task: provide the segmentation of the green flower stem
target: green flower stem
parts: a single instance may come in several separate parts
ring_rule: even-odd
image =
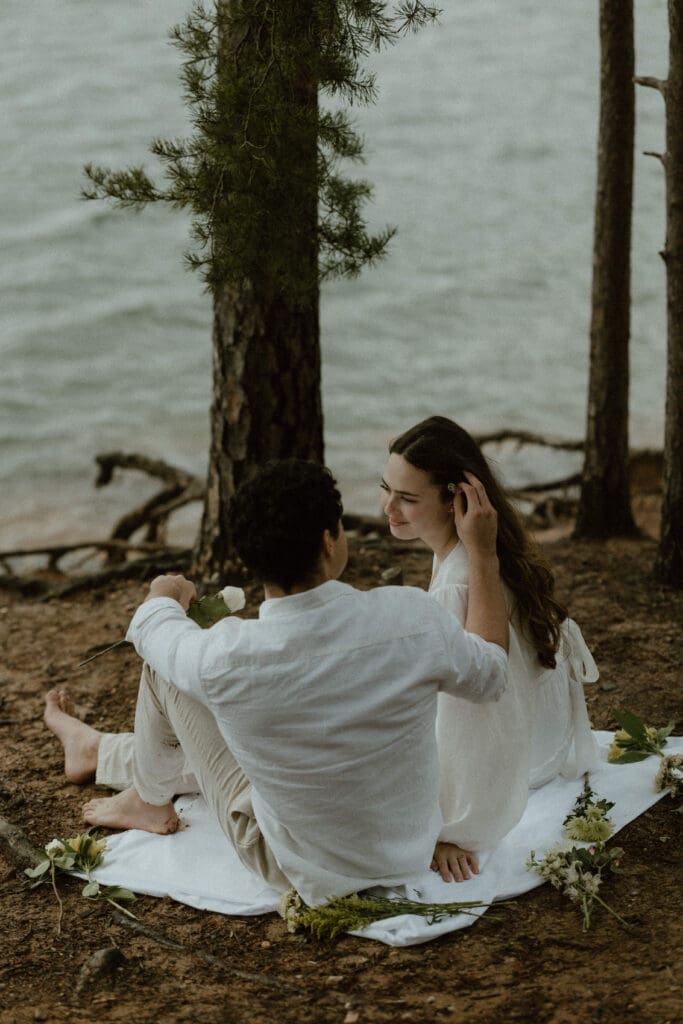
[[[105,896],[105,900],[123,914],[129,918],[133,920],[137,920],[137,917],[133,913],[122,906],[115,900],[113,898]]]
[[[376,922],[406,914],[423,916],[430,925],[449,917],[461,914],[478,917],[474,910],[490,906],[482,901],[466,901],[454,903],[422,903],[408,899],[393,899],[387,897],[366,895],[341,897],[316,907],[302,907],[294,913],[293,925],[309,930],[317,938],[334,938],[342,932],[358,930]],[[283,914],[286,920],[291,921],[286,910]]]
[[[56,885],[56,877],[55,864],[51,860],[50,874],[52,887],[59,906],[57,926],[56,934],[59,936],[61,933],[61,923],[63,915],[63,903],[59,895]]]
[[[618,920],[625,928],[630,929],[632,926],[627,922],[611,907],[596,894],[592,896],[598,903]]]

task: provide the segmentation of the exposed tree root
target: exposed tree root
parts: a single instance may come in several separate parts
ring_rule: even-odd
[[[171,514],[190,502],[203,500],[206,486],[193,474],[159,459],[152,459],[138,453],[111,452],[95,456],[98,465],[97,488],[110,484],[116,469],[133,469],[161,480],[164,486],[158,493],[120,518],[107,539],[0,551],[0,565],[6,571],[0,577],[0,588],[12,590],[25,596],[47,600],[102,586],[114,580],[136,578],[143,580],[170,569],[187,571],[192,565],[192,554],[189,550],[169,546],[165,541],[165,529]],[[572,474],[535,484],[511,489],[508,493],[532,506],[524,514],[533,528],[551,528],[560,518],[576,515],[577,497],[568,490],[581,484],[581,473]],[[536,445],[557,450],[580,452],[584,447],[584,441],[557,439],[526,431],[502,430],[476,437],[480,445],[508,442],[516,442],[517,446]],[[661,488],[662,453],[651,449],[631,452],[629,467],[630,481],[642,490],[644,480],[649,490]],[[46,578],[48,574],[61,572],[59,564],[63,556],[80,550],[106,553],[105,568],[80,576],[57,580]],[[344,519],[345,527],[366,536],[368,544],[387,530],[383,517],[355,515],[346,512]],[[47,566],[33,575],[18,575],[13,567],[12,559],[47,555]],[[131,541],[133,533],[145,528],[144,540]],[[126,560],[133,552],[143,557]]]

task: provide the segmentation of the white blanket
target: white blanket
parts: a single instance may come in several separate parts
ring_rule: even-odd
[[[242,866],[200,795],[177,799],[175,808],[186,827],[172,836],[158,836],[132,829],[109,838],[104,864],[93,874],[103,884],[124,886],[140,894],[167,896],[194,907],[231,915],[257,915],[278,910],[279,894]],[[407,895],[423,902],[449,902],[461,900],[480,900],[486,903],[512,898],[544,883],[539,875],[525,867],[531,849],[540,857],[547,849],[566,838],[561,825],[582,789],[582,780],[556,779],[531,793],[522,820],[496,847],[479,855],[480,875],[466,882],[446,884],[428,868],[407,887]],[[655,792],[653,782],[660,760],[653,756],[631,765],[610,765],[605,758],[613,736],[609,732],[595,732],[601,751],[601,766],[591,774],[590,783],[597,796],[615,802],[610,814],[616,832],[657,802],[664,794]],[[468,927],[477,917],[461,914],[432,925],[418,915],[403,915],[373,924],[355,934],[398,947],[426,942],[446,932]],[[683,737],[670,737],[665,753],[683,753]]]

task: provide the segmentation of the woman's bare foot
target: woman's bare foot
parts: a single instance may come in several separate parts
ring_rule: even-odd
[[[64,752],[64,764],[66,777],[72,782],[82,784],[92,780],[95,775],[97,764],[97,756],[101,737],[100,733],[74,716],[74,705],[67,691],[62,689],[54,689],[47,692],[44,719],[47,726],[61,742]]]
[[[179,821],[172,803],[159,806],[145,803],[135,789],[131,787],[111,797],[91,800],[83,806],[83,820],[89,824],[111,828],[130,829],[137,829],[158,834],[166,834],[173,833],[178,829]]]
[[[476,854],[459,847],[456,844],[438,841],[436,845],[433,858],[430,866],[432,870],[440,874],[445,882],[455,881],[460,882],[471,879],[472,874],[479,874],[478,860]]]

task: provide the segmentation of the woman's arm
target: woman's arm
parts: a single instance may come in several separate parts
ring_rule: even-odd
[[[467,482],[460,483],[454,499],[454,514],[458,535],[467,550],[469,562],[469,587],[467,616],[464,629],[502,647],[507,653],[509,644],[508,618],[496,549],[497,513],[491,504],[483,486],[476,477],[466,471]]]

